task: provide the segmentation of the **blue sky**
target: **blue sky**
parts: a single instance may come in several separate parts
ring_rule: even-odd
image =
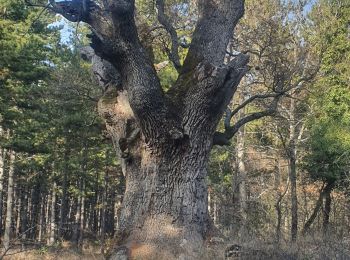
[[[56,22],[51,25],[56,26],[62,26],[62,29],[60,30],[61,34],[61,42],[65,44],[67,44],[70,40],[74,33],[75,28],[72,28],[70,24],[62,17],[61,18],[56,21]],[[304,13],[306,14],[310,11],[312,7],[316,2],[318,0],[310,0],[308,4],[305,6]],[[56,2],[59,2],[64,0],[56,0]]]
[[[61,37],[61,42],[65,44],[69,42],[70,39],[73,35],[74,28],[71,27],[71,24],[68,23],[67,20],[62,17],[57,15],[57,21],[49,25],[51,26],[58,27],[62,27],[61,31],[60,29]]]

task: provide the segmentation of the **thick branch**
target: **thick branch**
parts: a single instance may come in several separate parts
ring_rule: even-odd
[[[95,50],[100,46],[100,51],[104,58],[108,59],[115,68],[120,72],[123,89],[127,91],[129,102],[138,123],[146,140],[151,143],[155,143],[168,138],[173,138],[173,131],[181,133],[181,126],[179,118],[171,111],[166,100],[158,77],[152,62],[140,42],[134,18],[134,11],[135,9],[133,0],[122,0],[116,1],[108,0],[107,3],[111,12],[113,31],[107,39],[103,39],[98,43],[99,39],[96,39]]]
[[[104,38],[108,38],[108,35],[111,35],[113,30],[111,22],[111,17],[98,5],[92,0],[70,1],[57,2],[54,0],[49,0],[49,4],[47,8],[55,13],[60,14],[68,20],[72,22],[78,22],[82,21],[90,25],[92,30],[100,39]]]
[[[169,19],[165,13],[165,7],[164,0],[156,0],[156,5],[158,13],[158,21],[164,26],[165,30],[169,33],[172,43],[171,49],[168,54],[169,58],[174,65],[177,71],[180,71],[181,67],[180,59],[178,51],[179,46],[178,37],[177,33],[175,29],[172,25]]]
[[[140,42],[134,18],[135,4],[134,0],[107,0],[103,1],[103,9],[91,0],[75,1],[80,4],[71,6],[68,1],[63,3],[50,0],[51,10],[62,15],[73,22],[82,21],[88,23],[93,31],[92,40],[92,47],[97,55],[106,60],[113,66],[120,75],[121,86],[127,93],[131,108],[146,140],[150,142],[156,142],[161,139],[171,138],[174,130],[181,133],[178,120],[170,111],[162,90],[159,79],[152,63]],[[100,84],[108,86],[109,80],[113,78],[103,72],[98,74]],[[81,4],[88,3],[88,10]],[[84,11],[84,15],[80,16],[82,10]]]
[[[191,80],[188,81],[182,86],[183,94],[179,91],[173,95],[174,98],[178,98],[183,104],[186,123],[185,127],[191,128],[195,127],[200,130],[201,126],[206,132],[209,128],[213,135],[218,123],[237,88],[242,77],[244,76],[248,69],[247,64],[249,60],[248,56],[241,54],[234,60],[228,64],[216,67],[209,63],[200,64],[196,69],[195,73],[189,76]],[[168,93],[174,93],[172,88]],[[200,111],[200,116],[198,115],[198,111]]]
[[[208,62],[215,66],[219,66],[223,63],[229,41],[232,38],[234,29],[239,20],[244,15],[244,0],[199,0],[198,4],[200,15],[193,37],[191,45],[183,67],[183,73],[193,70],[199,63]]]

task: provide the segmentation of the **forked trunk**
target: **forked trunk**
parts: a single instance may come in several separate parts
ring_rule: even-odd
[[[106,1],[102,4],[111,13],[107,13],[97,5],[87,14],[84,20],[93,27],[92,44],[93,51],[86,50],[86,55],[91,58],[94,72],[104,92],[104,96],[99,103],[99,112],[105,120],[108,131],[118,151],[126,181],[126,189],[119,221],[118,250],[112,250],[112,259],[124,259],[127,255],[133,259],[169,259],[180,258],[199,259],[203,243],[211,231],[211,224],[209,220],[206,178],[208,157],[213,144],[227,144],[240,127],[250,121],[272,113],[253,113],[231,126],[230,121],[233,115],[229,114],[224,133],[216,133],[217,126],[234,94],[241,79],[248,70],[248,57],[242,53],[231,59],[225,59],[227,46],[232,38],[234,29],[244,12],[244,1],[219,0],[211,1],[198,1],[199,9],[198,23],[192,37],[192,42],[182,66],[176,54],[172,60],[179,73],[178,79],[165,94],[152,61],[141,44],[135,20],[135,1]],[[169,28],[165,12],[164,1],[156,1],[160,23]],[[68,19],[75,20],[59,6],[53,5],[54,10],[65,15]],[[173,52],[177,49],[175,32],[172,36],[173,44]]]

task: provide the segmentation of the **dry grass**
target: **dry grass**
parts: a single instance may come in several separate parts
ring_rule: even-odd
[[[100,251],[100,247],[96,246],[91,243],[87,244],[88,243],[84,244],[82,252],[80,252],[73,246],[67,242],[63,242],[60,246],[50,247],[29,248],[24,251],[20,247],[9,250],[6,256],[2,259],[7,260],[82,260],[80,259],[89,260],[103,260],[104,258]]]
[[[196,257],[186,255],[176,252],[177,259],[221,260],[227,259],[244,260],[252,260],[256,259],[263,260],[341,260],[350,260],[350,237],[347,239],[337,239],[331,236],[325,241],[320,234],[299,239],[298,243],[292,246],[287,242],[278,245],[272,241],[260,240],[256,238],[252,238],[243,244],[236,241],[228,241],[208,244],[206,248],[202,247],[199,254],[195,252]],[[82,259],[91,260],[103,260],[104,258],[100,251],[100,247],[92,244],[85,244],[82,252],[78,252],[73,246],[68,243],[64,243],[58,247],[52,248],[42,248],[32,249],[31,251],[18,253],[19,249],[10,251],[9,254],[17,253],[11,256],[7,256],[3,259],[26,260],[78,260]],[[155,252],[143,246],[135,246],[132,251],[132,259],[172,260],[174,255],[170,254],[166,254],[166,250],[159,249]],[[225,251],[231,244],[240,244],[241,250],[233,257],[225,258]],[[166,249],[179,247],[179,245],[169,243]],[[148,255],[151,253],[152,257]]]
[[[241,244],[242,248],[241,252],[239,253],[239,257],[227,258],[229,259],[252,260],[256,259],[265,260],[300,260],[350,260],[350,239],[340,239],[330,236],[326,239],[323,239],[322,234],[305,237],[300,237],[298,242],[292,245],[290,242],[284,242],[279,245],[271,241],[266,241],[258,240],[253,238],[248,242]],[[220,250],[220,254],[214,258],[213,252],[207,259],[225,259],[220,255],[224,255],[223,250],[226,250],[221,247]],[[226,243],[225,247],[227,248],[231,244],[236,244],[234,243]]]

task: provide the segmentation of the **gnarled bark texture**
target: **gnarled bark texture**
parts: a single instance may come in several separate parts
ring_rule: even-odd
[[[127,255],[132,258],[151,259],[175,258],[181,256],[193,259],[200,257],[200,247],[211,231],[211,226],[208,212],[207,189],[206,183],[208,159],[217,126],[241,79],[247,71],[248,57],[242,54],[227,64],[224,63],[226,49],[231,38],[235,27],[244,12],[244,0],[199,0],[199,18],[187,56],[181,69],[178,65],[179,78],[168,92],[164,93],[151,60],[147,55],[139,40],[134,18],[135,4],[133,0],[106,0],[103,7],[96,5],[89,9],[89,13],[82,16],[84,22],[90,24],[93,32],[92,41],[93,51],[87,51],[94,64],[93,69],[105,93],[99,103],[99,111],[105,120],[109,132],[119,152],[126,181],[126,189],[121,213],[118,247],[111,255],[112,259],[121,259]],[[53,3],[53,7],[58,12],[65,15],[64,11]]]

